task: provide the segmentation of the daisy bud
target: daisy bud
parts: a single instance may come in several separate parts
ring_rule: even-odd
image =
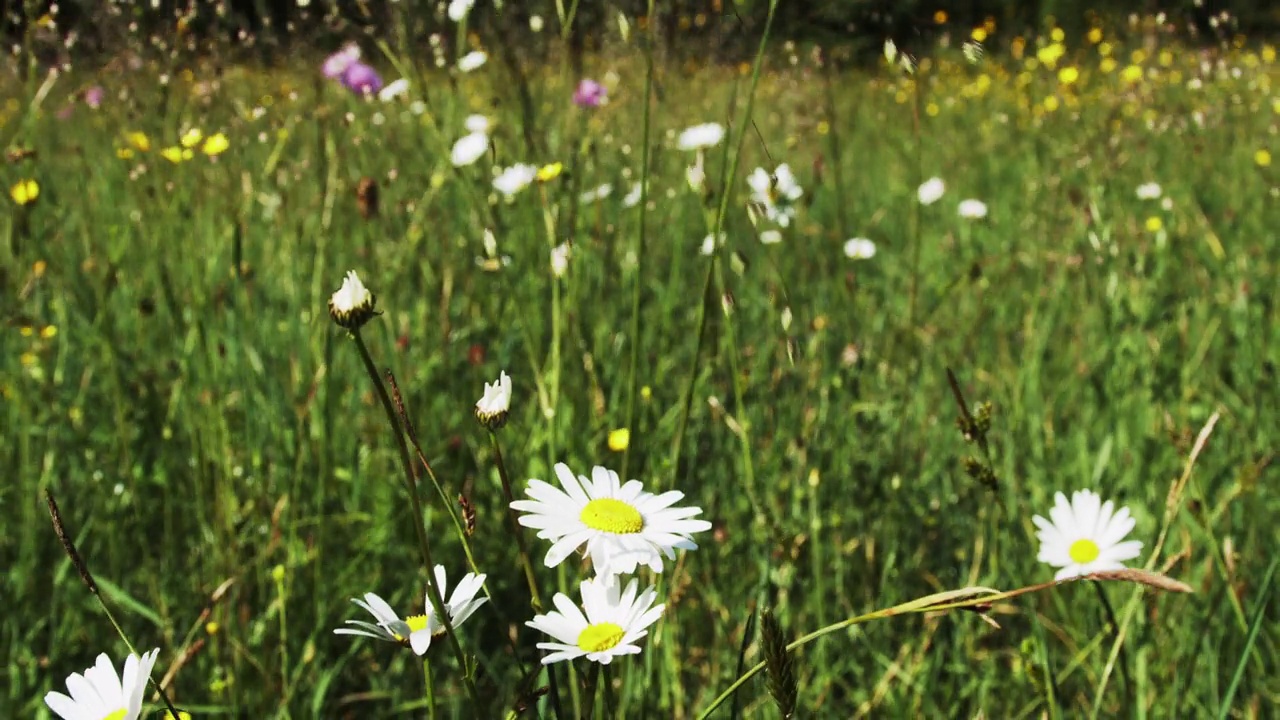
[[[486,383],[482,398],[475,404],[475,414],[478,421],[486,428],[491,431],[495,431],[505,425],[508,415],[511,396],[511,379],[503,370],[498,380],[492,383]]]
[[[354,271],[349,271],[340,289],[331,296],[328,306],[331,317],[339,326],[353,332],[357,330],[379,313],[375,308],[376,302],[375,296],[365,287]]]

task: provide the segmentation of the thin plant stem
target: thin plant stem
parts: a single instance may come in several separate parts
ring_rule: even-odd
[[[380,377],[360,332],[357,328],[351,332],[366,371],[373,383],[395,437],[401,461],[405,484],[411,503],[414,519],[413,523],[426,569],[427,598],[444,628],[451,647],[463,673],[464,682],[476,716],[481,716],[481,703],[471,675],[467,668],[466,656],[456,634],[440,593],[434,581],[434,566],[424,524],[425,518],[415,482],[415,477],[403,428],[391,399]]]
[[[96,582],[66,529],[54,495],[46,488],[44,492],[54,531],[69,558],[106,617],[131,654],[140,656],[99,592]],[[174,718],[179,717],[178,710],[174,707],[163,686],[148,675],[148,679],[155,688],[166,708]]]
[[[601,667],[600,663],[588,661],[590,666],[585,683],[583,696],[584,698],[584,705],[583,710],[580,716],[583,720],[590,720],[593,715],[596,704]]]
[[[1093,587],[1097,594],[1106,616],[1108,624],[1109,634],[1113,640],[1118,640],[1120,626],[1112,604],[1101,583],[1092,580],[1089,584]],[[1133,686],[1128,669],[1128,658],[1123,645],[1121,645],[1119,659],[1120,668],[1125,687],[1127,707],[1136,707],[1133,698]]]
[[[496,432],[490,431],[489,434],[494,453],[506,505],[507,515],[511,525],[511,531],[516,541],[519,555],[529,589],[533,610],[537,613],[542,613],[542,605],[536,577],[522,530],[515,510],[511,508],[514,498],[510,480]]]
[[[422,662],[423,673],[426,691],[426,695],[428,716],[429,720],[435,720],[437,713],[437,707],[430,663],[427,657],[424,655]]]
[[[653,75],[654,13],[654,0],[648,0],[647,40],[643,43],[646,69],[644,91],[642,98],[643,108],[640,181],[641,190],[636,248],[636,262],[632,298],[630,336],[631,349],[627,384],[628,390],[625,413],[625,426],[633,437],[637,432],[635,425],[635,401],[637,393],[638,375],[641,341],[641,299],[644,280],[645,251],[648,211],[648,196]],[[630,477],[628,473],[633,443],[628,442],[623,454],[620,476],[625,480]]]

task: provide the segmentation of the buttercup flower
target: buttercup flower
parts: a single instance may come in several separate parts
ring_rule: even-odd
[[[607,665],[616,657],[640,653],[638,642],[647,635],[648,629],[664,612],[664,604],[655,605],[657,594],[652,586],[637,596],[638,584],[636,579],[631,579],[623,591],[616,578],[597,577],[580,583],[582,611],[563,593],[557,593],[553,599],[556,610],[526,622],[527,626],[551,636],[556,642],[537,643],[538,649],[553,651],[541,660],[543,665],[583,657],[593,662]]]
[[[677,145],[679,149],[687,151],[705,149],[718,145],[723,139],[725,132],[724,127],[717,123],[704,123],[687,128],[678,135]]]
[[[931,205],[944,195],[945,186],[941,178],[933,177],[920,185],[917,192],[919,202],[925,205]]]
[[[976,199],[967,199],[961,201],[958,206],[958,213],[962,219],[981,219],[986,217],[988,213],[988,206],[983,202]]]
[[[140,657],[130,653],[124,664],[123,678],[117,674],[112,662],[105,653],[99,655],[94,666],[81,673],[74,673],[67,678],[67,686],[70,696],[57,692],[48,692],[44,699],[51,710],[65,720],[136,720],[140,715],[143,696],[151,672],[159,652],[156,648]]]
[[[457,66],[460,71],[464,73],[469,73],[483,66],[487,60],[487,54],[482,51],[472,51],[458,60]]]
[[[340,289],[333,294],[328,305],[331,317],[339,326],[351,331],[357,330],[379,313],[376,309],[376,298],[363,284],[354,271],[349,271]]]
[[[1074,492],[1070,503],[1061,491],[1055,494],[1055,504],[1050,513],[1051,521],[1035,515],[1033,522],[1038,529],[1037,536],[1041,543],[1038,560],[1060,569],[1054,577],[1059,580],[1095,572],[1124,569],[1123,561],[1138,557],[1142,547],[1141,541],[1121,541],[1136,525],[1127,508],[1115,511],[1111,500],[1103,503],[1097,494],[1088,490]]]
[[[480,423],[492,431],[501,428],[507,420],[512,391],[510,378],[505,371],[501,371],[499,379],[491,384],[485,383],[483,397],[475,404],[475,414]]]
[[[661,573],[663,556],[674,560],[676,549],[697,549],[689,535],[710,529],[711,524],[704,520],[689,519],[701,513],[699,507],[674,507],[685,495],[680,491],[670,491],[657,495],[644,491],[641,483],[635,479],[621,484],[617,473],[600,466],[593,468],[592,477],[576,476],[564,463],[558,463],[554,470],[564,491],[538,479],[531,479],[526,492],[531,499],[511,502],[511,509],[526,513],[519,518],[520,525],[538,530],[537,537],[554,542],[544,558],[548,567],[558,566],[576,549],[585,544],[597,575],[631,574],[641,565]]]
[[[771,174],[761,168],[757,168],[748,178],[748,184],[752,190],[751,200],[762,205],[769,220],[783,227],[787,227],[796,210],[795,202],[804,194],[788,164],[783,163]]]
[[[541,182],[547,182],[560,176],[563,171],[563,163],[559,162],[555,162],[544,165],[536,171],[536,179]]]
[[[607,439],[607,444],[610,450],[617,452],[623,452],[629,447],[630,433],[629,428],[617,428],[609,432]]]
[[[229,148],[229,139],[222,133],[217,133],[205,139],[201,149],[203,153],[211,157],[220,154]]]
[[[35,179],[25,179],[19,181],[12,186],[10,190],[11,197],[16,204],[23,206],[33,203],[38,199],[40,192],[40,185]]]
[[[852,238],[844,243],[844,254],[851,259],[870,259],[876,254],[876,246],[873,241],[865,238]]]
[[[455,167],[462,167],[471,165],[484,156],[488,149],[489,143],[487,135],[482,132],[473,132],[457,140],[451,151],[451,161]]]
[[[580,107],[589,108],[596,108],[607,103],[607,91],[604,86],[592,79],[582,79],[573,93],[573,102]]]
[[[362,636],[391,642],[410,647],[416,655],[421,656],[427,652],[433,639],[445,634],[445,625],[436,614],[429,599],[425,604],[425,614],[401,619],[381,597],[373,593],[366,593],[363,599],[351,600],[374,616],[376,623],[349,619],[345,623],[356,628],[336,628],[334,634]],[[468,573],[462,578],[445,604],[445,609],[454,628],[462,624],[481,606],[488,600],[484,597],[476,598],[486,578],[485,574]],[[444,599],[447,588],[446,574],[443,566],[437,564],[434,569],[436,588]]]

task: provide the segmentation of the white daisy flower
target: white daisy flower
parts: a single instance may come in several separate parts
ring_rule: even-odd
[[[705,189],[706,175],[704,165],[704,155],[702,151],[698,151],[695,164],[686,168],[686,180],[691,190],[698,194],[702,194]]]
[[[482,132],[473,132],[457,140],[451,149],[451,161],[455,167],[469,166],[479,160],[488,151],[489,143],[487,135]]]
[[[406,96],[409,89],[409,83],[407,79],[401,78],[390,83],[377,93],[380,101],[385,102],[390,102]]]
[[[673,507],[685,495],[680,491],[670,491],[657,495],[647,492],[637,479],[622,484],[617,473],[600,466],[593,467],[592,478],[577,476],[562,462],[554,468],[563,491],[541,480],[531,479],[526,491],[531,500],[512,501],[511,508],[526,513],[519,518],[519,524],[539,530],[538,537],[553,542],[544,560],[547,567],[556,567],[584,543],[597,575],[632,574],[641,564],[661,573],[663,556],[674,560],[676,549],[697,549],[689,534],[710,530],[711,522],[691,519],[702,512],[699,507]]]
[[[848,258],[859,260],[872,258],[876,253],[876,246],[874,242],[865,238],[851,238],[844,245],[844,253]]]
[[[642,188],[641,183],[637,182],[632,185],[631,189],[622,201],[624,207],[630,208],[636,206],[640,201],[642,197]]]
[[[726,234],[722,231],[717,238],[711,234],[706,235],[701,244],[700,249],[700,253],[705,256],[709,256],[714,255],[717,249],[725,244],[726,240]]]
[[[1038,560],[1058,568],[1055,579],[1059,580],[1095,572],[1124,569],[1123,561],[1138,557],[1142,547],[1141,541],[1121,541],[1136,525],[1127,508],[1115,511],[1111,500],[1103,503],[1097,494],[1088,490],[1074,492],[1070,503],[1061,492],[1055,494],[1055,504],[1050,513],[1051,522],[1039,516],[1033,517],[1033,523],[1039,528],[1037,535],[1041,543]]]
[[[783,227],[787,227],[796,210],[796,201],[804,194],[788,164],[783,163],[771,174],[759,167],[748,177],[748,184],[752,190],[751,200],[763,206],[768,219]]]
[[[582,611],[564,594],[558,592],[552,600],[557,610],[536,617],[525,625],[551,636],[558,642],[537,643],[538,649],[554,651],[541,659],[543,665],[586,656],[587,660],[607,665],[617,656],[639,654],[640,648],[636,643],[648,634],[648,629],[664,612],[664,604],[654,605],[657,594],[652,586],[637,596],[638,581],[632,578],[623,591],[615,578],[597,577],[581,582]]]
[[[510,378],[505,371],[501,371],[499,379],[491,384],[485,383],[483,397],[475,404],[475,413],[478,420],[488,429],[495,430],[505,424],[508,414],[512,391]]]
[[[550,252],[550,267],[555,278],[562,278],[567,273],[570,255],[570,246],[566,243],[562,243],[554,247]]]
[[[769,245],[781,243],[783,239],[782,233],[775,229],[768,229],[763,231],[759,235],[759,239],[762,244]]]
[[[331,317],[338,325],[349,330],[356,330],[377,314],[375,307],[377,299],[363,284],[354,271],[349,271],[340,289],[331,296],[328,306]]]
[[[131,653],[124,662],[123,677],[118,675],[109,657],[104,653],[99,655],[94,666],[85,670],[83,674],[74,673],[68,677],[66,683],[70,696],[57,692],[48,692],[44,699],[49,708],[60,717],[66,720],[136,720],[141,713],[143,695],[151,672],[159,652],[157,648],[139,657]]]
[[[677,140],[677,147],[684,151],[701,150],[716,146],[723,140],[725,133],[724,127],[717,123],[704,123],[687,128],[681,132]]]
[[[469,53],[458,60],[457,66],[458,70],[464,73],[469,73],[479,68],[485,64],[487,60],[487,55],[485,52],[476,50]]]
[[[1160,198],[1162,194],[1162,188],[1158,183],[1152,182],[1141,184],[1136,190],[1136,195],[1138,199],[1147,200],[1151,200]]]
[[[416,655],[422,656],[427,652],[433,639],[446,633],[444,624],[435,613],[429,600],[425,604],[426,613],[401,619],[381,597],[373,593],[366,593],[363,600],[355,599],[351,600],[374,616],[376,623],[354,620],[345,621],[356,628],[336,628],[334,634],[362,636],[392,642],[410,647]],[[486,578],[485,574],[468,573],[460,581],[445,605],[452,626],[456,628],[464,622],[481,606],[488,600],[484,597],[476,598]],[[443,599],[447,587],[445,570],[440,564],[434,568],[436,586]]]
[[[604,183],[590,190],[581,193],[579,197],[579,202],[583,204],[591,204],[606,198],[611,194],[613,189],[612,184],[608,183]]]
[[[462,21],[468,14],[474,5],[476,0],[451,0],[447,9],[447,13],[450,20],[456,23]]]
[[[493,181],[493,186],[509,200],[532,183],[536,177],[538,168],[530,164],[520,163],[503,169]]]
[[[940,178],[934,177],[921,184],[918,189],[917,193],[919,202],[925,205],[931,205],[944,195],[945,188],[944,182]]]
[[[988,213],[988,206],[983,202],[976,199],[965,199],[960,202],[958,206],[958,213],[961,218],[968,219],[981,219],[986,217]]]
[[[470,133],[474,133],[487,134],[490,128],[490,121],[486,116],[479,114],[471,114],[464,121],[464,128]]]

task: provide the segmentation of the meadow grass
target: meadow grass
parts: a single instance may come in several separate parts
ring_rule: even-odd
[[[360,612],[348,600],[373,590],[404,611],[421,606],[424,572],[390,428],[352,342],[325,309],[347,270],[357,270],[383,310],[361,333],[378,368],[391,370],[446,499],[465,493],[477,516],[470,547],[493,599],[459,631],[487,712],[499,717],[536,661],[529,597],[509,532],[491,440],[472,414],[483,387],[505,369],[515,381],[510,421],[497,433],[516,493],[563,461],[580,473],[601,463],[656,490],[680,488],[715,526],[658,581],[666,612],[636,656],[612,664],[602,679],[610,717],[695,717],[771,646],[873,610],[967,585],[1011,589],[1053,578],[1038,560],[1032,515],[1046,515],[1055,492],[1091,488],[1131,508],[1145,552],[1135,563],[1189,584],[1195,594],[1163,594],[1120,583],[1074,583],[996,603],[986,615],[932,612],[839,629],[792,654],[799,717],[1268,717],[1280,697],[1274,559],[1280,510],[1275,455],[1280,429],[1276,167],[1280,105],[1274,48],[1249,45],[1211,56],[1167,41],[1068,38],[1065,58],[1029,64],[1050,36],[967,63],[956,48],[927,48],[916,68],[838,69],[782,44],[766,55],[755,87],[751,67],[655,66],[650,114],[645,113],[646,56],[633,44],[588,59],[587,72],[609,86],[609,104],[590,110],[569,102],[576,81],[560,65],[532,73],[536,146],[528,147],[512,79],[496,59],[471,74],[408,70],[414,85],[403,102],[366,101],[317,76],[318,57],[271,69],[147,66],[127,74],[68,76],[8,87],[3,136],[37,154],[0,168],[6,187],[34,178],[40,197],[0,216],[0,381],[8,481],[0,485],[5,709],[39,718],[44,693],[120,644],[52,533],[41,492],[54,491],[69,531],[126,634],[139,649],[160,646],[174,702],[199,717],[377,717],[424,713],[423,673],[412,653],[331,633]],[[805,193],[779,244],[761,244],[743,181],[750,170],[789,162]],[[674,133],[701,121],[729,126],[727,140],[705,154],[709,193],[690,191]],[[425,480],[421,490],[435,559],[460,576],[465,554],[441,497]],[[468,713],[462,670],[443,641],[427,656],[442,714]],[[504,201],[492,191],[488,167],[563,162],[567,172]],[[494,157],[454,169],[448,153],[469,113],[490,116]],[[991,403],[986,453],[961,435],[948,368],[971,409]],[[717,716],[774,717],[764,675],[748,680]],[[224,153],[172,162],[159,155],[191,128],[230,139]],[[542,567],[543,545],[527,535],[543,591],[576,587],[578,566]],[[56,114],[73,93],[97,82],[108,90],[103,106]],[[584,692],[562,668],[557,689],[566,717],[585,711]],[[364,177],[378,184],[378,211],[365,219],[355,192]],[[623,201],[642,174],[648,137],[646,212]],[[698,251],[720,216],[726,240],[714,260]],[[920,204],[916,187],[936,175],[947,188],[937,203]],[[849,259],[842,247],[853,236],[874,241],[874,258]],[[551,248],[573,245],[563,279],[550,271]],[[982,221],[956,215],[962,197],[988,204]],[[1215,414],[1218,419],[1191,470],[1192,442]],[[613,192],[589,205],[576,197],[606,182]],[[493,231],[499,259],[485,257],[484,230]],[[1154,181],[1161,197],[1140,200],[1136,188]]]

